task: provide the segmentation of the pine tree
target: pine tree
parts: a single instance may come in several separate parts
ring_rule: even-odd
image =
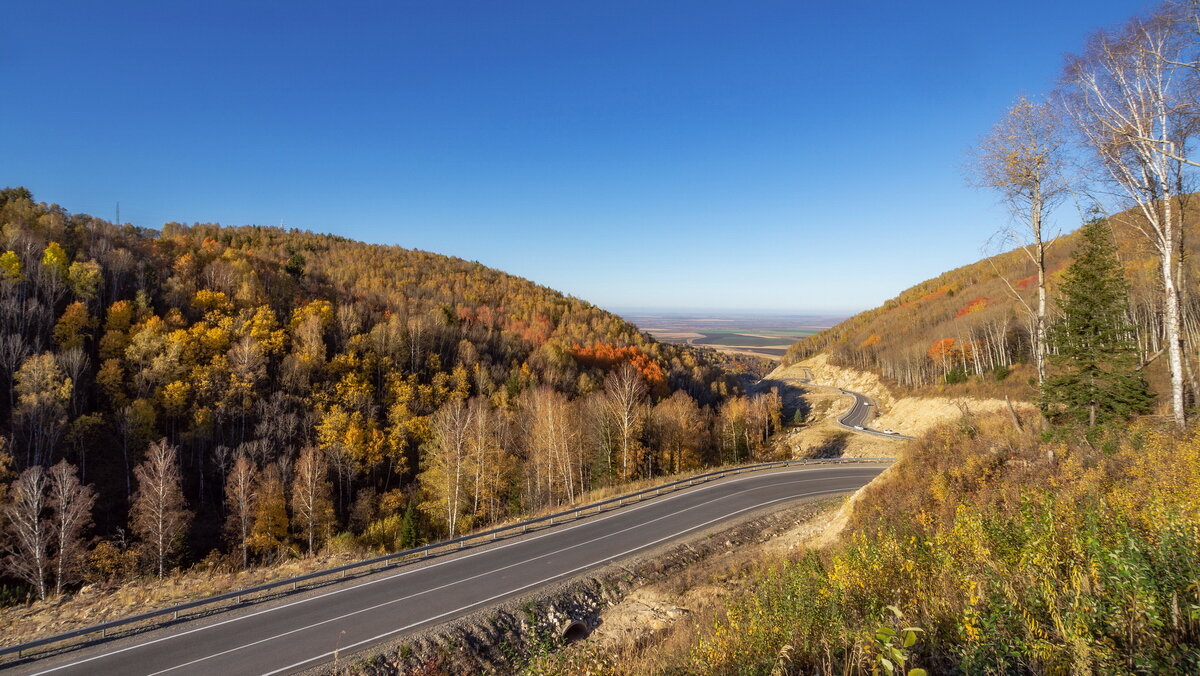
[[[404,513],[401,530],[401,549],[413,548],[419,546],[420,542],[420,529],[413,503],[410,501]]]
[[[1064,279],[1059,307],[1061,317],[1049,328],[1049,342],[1054,352],[1050,360],[1054,370],[1042,389],[1043,406],[1053,414],[1093,426],[1149,410],[1152,398],[1146,382],[1136,367],[1137,357],[1127,310],[1127,286],[1109,228],[1104,220],[1093,220],[1082,228],[1083,243]]]

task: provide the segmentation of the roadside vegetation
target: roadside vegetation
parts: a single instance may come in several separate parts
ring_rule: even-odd
[[[56,604],[86,584],[109,588],[195,566],[224,575],[316,556],[323,551],[392,551],[575,502],[595,491],[774,453],[768,438],[782,425],[779,396],[746,389],[757,378],[756,363],[707,350],[656,342],[632,325],[587,303],[465,260],[295,230],[168,223],[159,231],[115,224],[38,201],[23,187],[0,191],[0,604]]]
[[[1041,440],[1036,434],[1017,432],[1002,415],[945,427],[915,445],[886,481],[867,490],[841,546],[766,570],[689,654],[688,664],[720,672],[767,672],[779,661],[796,673],[869,672],[879,648],[871,639],[878,627],[916,626],[924,630],[909,651],[912,663],[936,673],[1039,673],[1196,672],[1200,662],[1200,435],[1179,436],[1147,426],[1093,434],[1092,442]]]
[[[1148,422],[1126,427],[1037,431],[1035,416],[1026,417],[1019,431],[1006,414],[962,418],[913,443],[903,459],[862,495],[838,544],[792,557],[765,556],[738,575],[722,576],[729,602],[715,617],[674,632],[669,654],[651,640],[642,645],[587,647],[540,659],[529,668],[531,673],[797,673],[892,673],[881,663],[899,649],[909,667],[936,673],[1196,673],[1200,661],[1200,433],[1179,434]],[[904,629],[920,629],[905,640]]]

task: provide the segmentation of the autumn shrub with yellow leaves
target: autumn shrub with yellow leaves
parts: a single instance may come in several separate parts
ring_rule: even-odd
[[[904,673],[907,668],[926,668],[931,673],[1200,673],[1200,431],[1178,436],[1145,424],[1072,439],[1069,434],[1049,439],[1036,432],[1016,430],[1007,416],[966,419],[930,433],[882,480],[868,489],[855,511],[848,536],[834,549],[771,567],[700,637],[687,661],[686,671],[713,673]]]

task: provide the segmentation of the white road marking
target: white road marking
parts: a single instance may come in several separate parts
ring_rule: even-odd
[[[740,513],[783,501],[823,494],[845,492],[845,488],[823,491],[818,491],[796,496],[790,496],[769,501],[748,507],[682,530],[675,533],[586,565],[548,577],[538,581],[438,615],[340,648],[266,673],[261,676],[273,676],[315,661],[330,657],[336,652],[341,653],[413,628],[490,602],[552,581],[587,569],[606,561],[611,561],[686,533],[725,519]]]
[[[832,469],[859,469],[840,467],[811,467],[744,476],[724,481],[703,483],[696,491],[681,491],[629,508],[617,510],[610,514],[578,523],[565,528],[554,529],[542,534],[517,540],[471,553],[399,572],[395,574],[257,611],[188,630],[173,633],[153,640],[142,642],[36,672],[31,676],[40,676],[94,661],[100,659],[240,621],[391,580],[425,570],[558,534],[634,512],[675,499],[692,495],[701,490],[718,486],[758,479],[776,474],[790,474],[826,471]]]
[[[423,590],[419,592],[347,613],[337,617],[330,618],[214,654],[203,657],[147,675],[156,676],[181,668],[309,629],[357,615],[486,576],[548,557],[648,525],[709,504],[759,489],[791,483],[805,483],[819,479],[810,479],[797,482],[781,482],[727,494],[660,517],[594,538],[491,570]]]

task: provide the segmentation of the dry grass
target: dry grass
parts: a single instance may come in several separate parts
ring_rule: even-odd
[[[918,436],[939,425],[960,418],[964,413],[973,414],[1005,413],[1008,404],[1002,399],[984,399],[968,397],[907,397],[898,400],[883,414],[872,422],[873,427],[886,429],[891,428],[910,436]],[[1032,412],[1036,408],[1027,402],[1016,401],[1012,403],[1017,412]]]

